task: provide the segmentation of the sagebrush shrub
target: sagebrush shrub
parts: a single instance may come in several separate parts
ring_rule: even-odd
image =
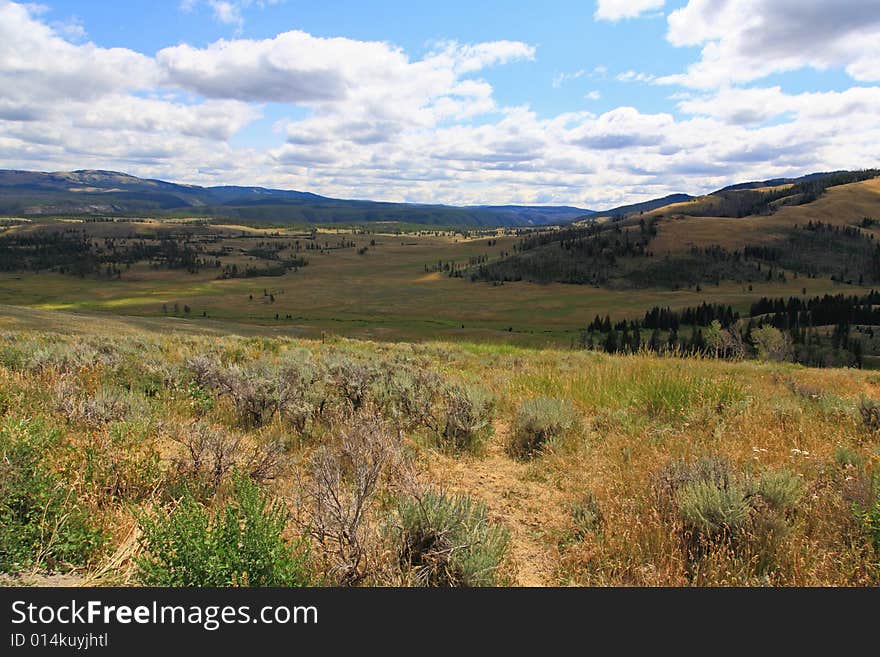
[[[431,370],[400,365],[391,362],[383,371],[382,377],[375,382],[372,395],[383,413],[396,428],[400,434],[421,427],[430,427],[435,407],[442,395],[442,381],[438,375]]]
[[[541,451],[549,442],[567,435],[577,428],[579,420],[576,410],[569,402],[548,398],[539,398],[525,401],[521,404],[513,422],[507,448],[508,453],[516,458],[527,459]]]
[[[493,586],[499,584],[499,570],[509,544],[509,533],[503,525],[492,522],[488,517],[485,506],[465,495],[453,496],[428,491],[421,496],[403,496],[398,503],[396,526],[399,562],[409,583],[420,586],[453,587]]]
[[[324,399],[322,391],[318,390],[318,374],[308,361],[289,359],[280,369],[278,375],[280,379],[279,390],[279,411],[282,419],[300,435],[304,436],[308,431],[310,424],[320,413],[321,406]]]
[[[217,509],[210,510],[198,503],[192,495],[185,495],[176,507],[168,513],[159,512],[155,517],[140,515],[139,524],[142,534],[139,540],[144,552],[136,561],[141,582],[149,586],[305,586],[311,582],[307,553],[302,542],[290,543],[283,538],[288,512],[283,502],[271,498],[246,476],[236,476],[230,499]]]
[[[149,407],[143,397],[119,386],[103,385],[92,395],[82,395],[77,385],[67,378],[61,378],[55,388],[58,409],[64,413],[69,420],[93,426],[100,426],[111,422],[142,418],[148,414]]]
[[[320,547],[327,563],[326,570],[335,582],[346,585],[356,584],[366,578],[375,564],[372,536],[368,530],[379,489],[396,475],[404,462],[399,439],[390,432],[383,421],[374,414],[363,411],[343,426],[336,428],[330,438],[312,454],[307,465],[307,475],[301,482],[300,506],[306,530]]]
[[[172,458],[174,473],[171,483],[173,487],[183,486],[199,499],[210,497],[236,472],[244,473],[256,482],[274,479],[287,461],[281,441],[246,440],[244,435],[213,427],[201,422],[195,422],[171,437],[181,446],[181,451]]]
[[[844,468],[860,468],[864,466],[865,462],[865,458],[856,450],[843,446],[839,446],[835,449],[834,456],[834,460],[837,465]]]
[[[725,489],[729,488],[731,481],[731,467],[727,458],[710,456],[700,458],[692,462],[677,460],[669,462],[655,477],[655,485],[664,503],[674,501],[675,496],[680,489],[690,484],[707,481],[719,488]]]
[[[480,388],[472,386],[447,386],[443,392],[440,421],[434,423],[434,427],[442,444],[456,450],[477,451],[485,440],[492,435],[494,428],[492,424],[495,410],[495,401],[492,396]]]
[[[744,529],[749,518],[749,506],[742,491],[735,487],[723,487],[710,480],[700,480],[685,485],[677,492],[676,501],[680,517],[686,529],[702,539],[715,539],[725,537],[732,537]]]
[[[803,486],[801,478],[797,475],[787,470],[770,470],[762,474],[756,483],[754,492],[758,495],[774,510],[784,512],[791,510],[796,506],[801,497]]]
[[[368,363],[343,355],[339,355],[330,359],[326,365],[326,371],[332,386],[340,393],[342,398],[355,410],[362,408],[369,398],[372,385],[378,378],[380,373],[375,367]]]
[[[281,383],[276,371],[265,361],[256,361],[245,366],[233,365],[228,367],[216,374],[217,385],[232,401],[241,424],[246,427],[258,427],[267,423],[278,410],[281,404]]]
[[[880,403],[868,397],[862,395],[859,405],[859,411],[864,425],[869,431],[874,432],[880,431]]]

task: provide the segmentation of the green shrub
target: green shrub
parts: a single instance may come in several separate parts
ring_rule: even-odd
[[[714,539],[734,536],[744,528],[749,518],[749,506],[742,492],[738,488],[721,486],[710,480],[690,482],[679,490],[676,499],[678,510],[685,529],[695,537],[706,539]]]
[[[60,433],[37,421],[6,418],[0,425],[0,570],[11,572],[34,566],[53,568],[86,565],[101,549],[106,541],[103,532],[91,524],[88,512],[80,506],[79,500],[69,482],[51,468],[53,451],[60,446]]]
[[[673,502],[678,491],[684,487],[697,482],[709,482],[717,487],[725,489],[729,488],[731,479],[731,467],[726,458],[710,456],[700,458],[693,462],[688,462],[680,460],[671,461],[656,476],[655,485],[664,502]]]
[[[531,399],[522,403],[515,417],[507,447],[508,452],[516,458],[525,459],[530,458],[543,449],[545,445],[572,432],[578,426],[579,420],[577,412],[569,402],[548,398]]]
[[[282,536],[286,526],[287,510],[282,502],[272,499],[247,477],[236,475],[230,500],[212,512],[201,505],[190,495],[186,495],[172,512],[155,517],[141,516],[139,523],[142,534],[140,542],[146,553],[136,560],[141,581],[150,586],[302,586],[310,583],[306,552],[301,543],[289,544]]]
[[[468,496],[449,496],[428,491],[421,498],[407,497],[399,500],[397,532],[399,562],[411,584],[420,586],[453,587],[493,586],[499,583],[499,568],[507,550],[509,535],[505,527],[490,521],[484,505],[474,501]]]
[[[495,399],[480,388],[469,386],[450,386],[445,389],[443,395],[442,421],[437,428],[439,436],[443,444],[456,450],[477,451],[482,444],[495,431],[492,424],[495,408]]]
[[[759,495],[768,506],[777,511],[788,511],[794,508],[801,497],[803,485],[801,479],[798,475],[787,470],[775,470],[763,473],[756,483],[754,492]]]

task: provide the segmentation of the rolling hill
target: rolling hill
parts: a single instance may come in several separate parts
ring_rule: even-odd
[[[751,184],[624,215],[616,213],[610,221],[579,223],[558,231],[525,236],[505,258],[471,269],[471,279],[498,282],[522,281],[585,284],[616,288],[693,287],[724,280],[751,283],[770,274],[811,277],[822,276],[848,283],[858,281],[880,283],[880,251],[877,246],[880,226],[880,171],[839,172],[789,181],[768,181],[782,184],[755,187]]]
[[[81,215],[136,216],[204,216],[259,223],[353,223],[387,221],[446,226],[523,226],[562,223],[590,214],[591,210],[569,207],[505,206],[458,207],[439,205],[391,203],[329,198],[306,192],[238,186],[201,187],[140,178],[112,171],[86,170],[50,173],[5,170],[0,172],[0,214],[24,216]]]

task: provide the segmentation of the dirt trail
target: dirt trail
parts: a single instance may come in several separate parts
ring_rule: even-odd
[[[477,457],[441,457],[433,468],[436,480],[454,492],[467,493],[485,502],[491,517],[506,524],[511,534],[510,554],[516,569],[515,584],[519,586],[551,586],[555,584],[553,573],[556,564],[554,542],[545,536],[550,529],[553,516],[563,508],[560,491],[551,484],[530,477],[530,464],[516,461],[505,454],[504,445],[510,428],[506,424],[496,423],[496,431],[486,448],[485,453]]]

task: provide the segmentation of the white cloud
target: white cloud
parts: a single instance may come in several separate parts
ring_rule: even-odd
[[[368,42],[342,38],[320,38],[301,31],[290,31],[266,40],[220,40],[201,50],[185,44],[160,50],[156,57],[166,76],[166,83],[210,97],[257,101],[300,103],[336,102],[380,91],[396,94],[439,95],[448,92],[462,75],[519,59],[533,59],[534,48],[521,42],[501,41],[471,45],[445,42],[421,61],[412,62],[400,49],[383,42]]]
[[[727,86],[682,94],[676,99],[680,115],[643,112],[634,107],[618,107],[602,113],[580,111],[542,117],[528,107],[506,107],[497,103],[491,84],[481,76],[487,67],[535,58],[535,48],[513,40],[479,44],[439,43],[418,58],[388,43],[314,37],[304,32],[288,32],[266,40],[227,39],[199,48],[185,44],[161,50],[156,56],[72,42],[31,9],[0,0],[0,161],[5,167],[50,170],[96,167],[197,184],[255,184],[305,190],[336,197],[467,204],[518,203],[561,203],[600,208],[680,191],[701,192],[735,182],[822,170],[876,166],[880,129],[880,88],[867,86],[836,92],[785,94],[781,88],[745,89]],[[290,106],[269,146],[246,147],[236,135],[264,114],[275,117]],[[633,71],[621,74],[626,80],[650,82],[650,76]],[[608,74],[598,66],[577,77],[586,79]],[[599,97],[597,90],[586,95],[582,105]]]
[[[569,73],[559,73],[555,74],[551,85],[555,88],[559,88],[569,81],[575,80],[583,76],[588,72],[584,69],[582,69]]]
[[[859,81],[880,81],[880,0],[718,0],[690,0],[687,5],[669,14],[667,39],[675,46],[702,46],[701,60],[690,66],[687,73],[660,78],[662,82],[680,84],[696,88],[710,88],[756,80],[769,75],[809,67],[816,69],[844,68],[849,75]]]
[[[597,90],[591,90],[584,95],[584,99],[595,101],[601,99],[601,92]]]
[[[617,75],[616,80],[623,82],[636,82],[649,83],[657,79],[655,75],[638,72],[632,70],[628,70]]]
[[[603,20],[615,22],[624,19],[635,18],[647,12],[661,8],[665,5],[665,0],[597,0],[597,7],[594,17],[597,20]]]
[[[0,2],[0,83],[4,102],[37,109],[58,101],[96,99],[107,93],[122,89],[134,90],[151,88],[158,80],[158,70],[152,59],[134,51],[122,48],[102,48],[90,43],[76,45],[64,39],[54,30],[36,18],[31,7],[9,2]]]
[[[186,12],[192,12],[200,4],[205,4],[211,9],[215,19],[227,25],[235,25],[240,30],[244,23],[244,12],[252,7],[265,8],[263,7],[279,4],[285,0],[181,0],[180,9]]]

